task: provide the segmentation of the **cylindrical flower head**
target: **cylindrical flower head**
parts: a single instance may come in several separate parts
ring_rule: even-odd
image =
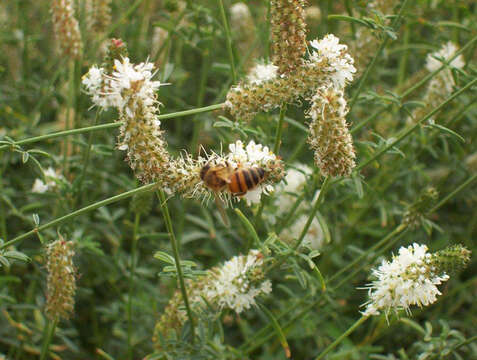
[[[262,194],[269,195],[274,189],[272,184],[280,181],[284,175],[283,162],[267,147],[251,141],[245,146],[241,141],[237,142],[229,145],[229,153],[222,155],[214,153],[201,157],[196,160],[187,155],[174,161],[174,165],[168,179],[164,182],[171,192],[178,192],[187,197],[195,197],[201,199],[207,199],[213,196],[219,196],[226,205],[233,200],[244,199],[248,204],[260,202]],[[249,183],[239,175],[244,194],[236,195],[231,191],[231,186],[238,181],[234,176],[237,172],[244,170],[251,176]],[[251,179],[259,174],[263,175],[262,181],[258,178]],[[222,183],[217,187],[216,182]],[[205,175],[210,173],[210,177]]]
[[[229,308],[239,313],[256,305],[255,297],[268,294],[272,291],[272,285],[270,280],[265,280],[263,268],[263,255],[257,250],[251,250],[247,256],[236,256],[226,262],[220,267],[210,270],[210,281],[205,285],[204,294],[206,299],[220,308]]]
[[[52,0],[51,5],[52,22],[54,27],[54,30],[58,46],[62,54],[73,59],[77,59],[80,57],[82,50],[82,41],[78,22],[74,15],[73,0]]]
[[[377,315],[383,310],[387,317],[391,310],[396,312],[403,310],[410,314],[410,306],[415,305],[420,307],[429,305],[437,301],[437,296],[441,294],[437,286],[449,279],[447,272],[450,268],[463,267],[469,259],[470,251],[460,246],[454,247],[432,254],[427,252],[427,246],[414,243],[411,247],[400,247],[398,256],[394,256],[391,262],[384,260],[380,266],[372,271],[373,276],[378,279],[368,285],[370,299],[366,304],[366,309],[362,314],[366,316]],[[454,264],[449,267],[449,263]]]
[[[324,176],[349,176],[355,166],[355,159],[356,157],[351,137],[345,117],[348,111],[346,101],[344,97],[343,90],[338,90],[331,86],[318,88],[316,95],[312,99],[312,104],[308,114],[312,119],[309,126],[309,131],[308,142],[314,153],[315,163]]]
[[[106,32],[107,28],[111,23],[111,0],[86,0],[85,4],[85,8],[86,18],[88,29],[92,31],[96,34],[100,34]]]
[[[208,270],[206,275],[193,280],[187,281],[188,298],[192,308],[196,312],[213,309],[220,311],[225,308],[233,310],[238,314],[256,305],[256,298],[271,293],[272,285],[270,280],[266,279],[263,269],[264,257],[258,250],[252,250],[246,255],[236,256],[221,265]],[[187,319],[183,304],[181,293],[177,290],[166,307],[155,327],[153,338],[153,342],[156,348],[160,350],[161,344],[159,340],[161,336],[166,338],[170,330],[179,331]]]
[[[158,81],[152,81],[154,64],[150,63],[131,64],[127,57],[121,61],[115,60],[115,69],[112,74],[110,85],[111,93],[115,98],[121,122],[120,133],[118,137],[118,149],[127,151],[127,161],[139,179],[145,183],[162,180],[170,167],[171,161],[158,117],[160,103],[158,102],[156,92],[162,84]]]
[[[249,8],[245,2],[238,2],[230,6],[230,24],[232,36],[234,37],[234,41],[240,54],[247,54],[252,49],[252,53],[249,56],[245,68],[248,68],[251,63],[251,59],[257,58],[258,48],[253,49],[252,46],[257,34],[257,31]]]
[[[412,117],[408,119],[408,123],[412,123],[421,119],[422,118],[433,109],[437,107],[443,102],[452,94],[455,83],[451,69],[445,68],[438,73],[430,80],[426,91],[421,101],[425,104],[425,106],[418,108],[413,112]],[[448,42],[438,51],[428,55],[425,68],[431,73],[441,67],[444,63],[443,61],[447,61],[459,50],[452,42]],[[463,56],[459,55],[450,62],[450,66],[459,69],[463,68],[465,64]],[[434,117],[427,121],[434,122]],[[437,59],[443,59],[440,61]]]
[[[306,51],[306,31],[305,12],[304,8],[305,4],[305,0],[271,0],[270,8],[273,62],[279,69],[280,74],[288,73],[292,71],[303,63],[303,57]]]
[[[47,294],[46,313],[49,319],[54,320],[58,320],[61,318],[68,319],[74,309],[74,297],[76,289],[76,272],[73,264],[74,248],[73,242],[65,241],[60,235],[60,239],[52,243],[48,244],[46,248],[48,277],[47,282]]]
[[[346,45],[339,44],[339,39],[330,33],[319,41],[315,40],[310,43],[312,50],[310,58],[306,60],[292,72],[286,75],[278,76],[274,66],[258,64],[251,72],[254,76],[249,76],[246,82],[242,82],[230,89],[226,98],[225,107],[238,120],[250,121],[259,111],[267,112],[278,108],[283,104],[297,103],[301,98],[310,98],[318,87],[331,84],[337,88],[341,88],[351,81],[356,70],[353,65],[354,61],[346,51]]]

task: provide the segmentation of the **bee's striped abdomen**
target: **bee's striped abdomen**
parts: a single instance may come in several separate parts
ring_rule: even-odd
[[[228,188],[231,193],[237,195],[243,195],[248,191],[253,189],[262,182],[265,178],[266,172],[261,168],[249,168],[247,169],[239,169],[232,174],[229,179],[230,180]]]

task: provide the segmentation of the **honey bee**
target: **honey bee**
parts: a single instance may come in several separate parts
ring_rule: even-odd
[[[205,185],[214,192],[216,202],[225,224],[228,226],[228,220],[225,214],[224,206],[218,195],[218,193],[225,190],[234,196],[243,196],[249,191],[255,188],[266,179],[267,172],[263,169],[259,167],[252,167],[246,168],[238,167],[237,169],[233,169],[228,163],[214,166],[208,163],[203,166],[200,172],[200,176]]]

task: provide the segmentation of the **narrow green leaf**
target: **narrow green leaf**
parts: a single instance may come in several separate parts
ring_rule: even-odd
[[[291,357],[291,354],[289,346],[286,338],[278,322],[271,312],[263,305],[259,304],[260,309],[262,310],[265,315],[269,318],[277,336],[285,352],[286,357],[289,358]]]
[[[466,142],[464,138],[460,135],[452,130],[448,128],[438,124],[431,124],[428,126],[435,128],[436,128],[451,135],[455,137],[463,143],[465,143]]]
[[[165,252],[159,251],[154,254],[154,258],[158,259],[166,263],[173,265],[175,265],[175,261],[173,257]]]

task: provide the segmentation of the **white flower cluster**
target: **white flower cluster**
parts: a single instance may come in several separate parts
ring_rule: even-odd
[[[449,276],[444,273],[439,275],[435,273],[436,269],[432,265],[431,261],[432,255],[427,252],[427,246],[414,243],[411,247],[400,247],[398,256],[394,256],[391,262],[384,260],[380,266],[371,273],[378,279],[368,286],[370,299],[366,304],[366,309],[362,314],[366,316],[373,315],[377,315],[383,310],[387,316],[391,310],[397,311],[404,310],[409,313],[409,309],[411,305],[426,306],[435,302],[438,295],[441,294],[437,287],[441,283],[448,280]]]
[[[92,66],[84,76],[82,82],[86,89],[87,94],[91,96],[94,104],[104,109],[111,107],[115,107],[126,112],[129,117],[133,117],[139,103],[146,107],[158,104],[156,93],[160,86],[165,85],[151,79],[155,76],[154,68],[154,64],[147,61],[139,64],[132,64],[127,57],[120,60],[114,60],[114,71],[108,75],[103,67]]]
[[[274,80],[277,76],[278,67],[271,63],[267,64],[257,63],[249,72],[247,76],[247,81],[251,84],[260,84],[266,81]]]
[[[260,295],[265,295],[271,293],[272,289],[272,285],[270,280],[263,280],[263,255],[257,250],[251,250],[247,256],[235,256],[215,271],[210,282],[206,286],[204,293],[205,296],[210,302],[215,303],[221,308],[229,308],[239,313],[256,305],[256,297]]]
[[[429,72],[433,72],[442,66],[443,62],[438,60],[437,58],[443,59],[443,60],[447,61],[458,51],[458,47],[453,43],[449,41],[447,44],[443,45],[443,47],[438,51],[428,55],[426,61],[426,67]],[[465,64],[465,60],[461,54],[451,61],[450,66],[461,69]]]
[[[44,176],[46,181],[45,183],[42,179],[37,178],[34,183],[32,189],[32,193],[44,193],[47,191],[55,189],[62,181],[66,181],[65,178],[51,167],[50,167],[44,172]]]
[[[276,186],[274,194],[274,200],[272,204],[273,212],[266,218],[274,225],[277,221],[277,217],[288,216],[290,211],[294,205],[298,198],[299,194],[303,192],[306,184],[312,174],[312,169],[306,165],[300,164],[296,164],[288,170],[283,182]],[[301,233],[308,219],[308,215],[310,211],[310,204],[315,201],[319,194],[319,190],[315,193],[313,202],[306,201],[302,201],[296,210],[294,215],[298,215],[289,225],[281,231],[280,238],[285,241],[291,243],[296,240]],[[303,240],[302,244],[316,250],[322,248],[324,237],[323,232],[320,224],[318,220],[314,218]]]
[[[339,38],[338,38],[332,34],[328,34],[323,39],[310,41],[310,44],[313,49],[310,58],[314,63],[320,63],[326,60],[327,64],[326,71],[330,72],[330,78],[336,88],[340,89],[344,88],[347,83],[353,81],[353,74],[357,71],[353,64],[354,64],[354,60],[347,52],[347,46],[339,43]]]

